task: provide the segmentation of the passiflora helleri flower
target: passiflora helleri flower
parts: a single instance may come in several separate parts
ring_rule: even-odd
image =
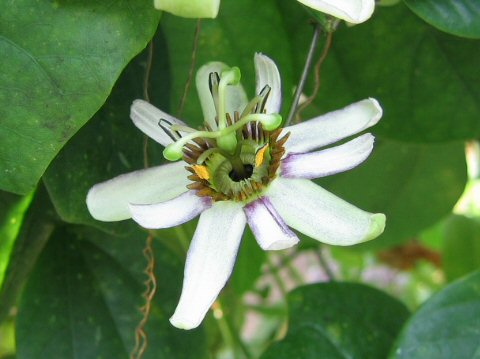
[[[300,240],[289,226],[319,241],[334,245],[352,245],[373,239],[384,231],[385,215],[362,211],[318,186],[309,180],[351,169],[366,159],[372,150],[374,138],[371,134],[365,134],[337,146],[315,151],[375,125],[381,117],[383,111],[375,99],[362,100],[344,108],[296,125],[280,128],[281,85],[279,72],[274,62],[263,54],[256,54],[254,59],[256,71],[256,96],[249,102],[240,83],[240,70],[217,62],[207,64],[198,70],[196,82],[205,121],[204,128],[198,131],[142,100],[135,100],[131,108],[131,117],[138,128],[165,147],[164,156],[169,160],[176,162],[123,175],[95,186],[88,192],[87,205],[93,217],[103,221],[114,221],[132,218],[145,228],[159,229],[179,225],[201,215],[188,252],[181,298],[170,322],[177,327],[189,330],[199,325],[231,274],[245,225],[249,225],[260,247],[265,250],[279,250],[291,247]]]

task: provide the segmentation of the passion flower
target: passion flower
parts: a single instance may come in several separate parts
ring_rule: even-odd
[[[119,176],[109,181],[95,185],[88,193],[87,204],[93,218],[105,221],[123,220],[131,217],[143,227],[157,229],[180,225],[200,214],[200,218],[188,252],[182,293],[178,306],[170,320],[177,328],[190,329],[198,326],[231,274],[245,225],[249,225],[262,249],[275,250],[289,248],[299,241],[291,227],[319,241],[334,245],[352,245],[375,238],[384,231],[385,215],[365,212],[335,196],[309,180],[348,170],[363,162],[372,151],[374,138],[371,134],[365,134],[340,145],[317,151],[310,152],[360,132],[376,124],[381,117],[383,111],[375,99],[362,100],[344,108],[296,125],[280,128],[281,89],[279,72],[274,62],[263,54],[256,54],[254,59],[256,71],[256,96],[248,102],[240,81],[240,70],[218,62],[206,64],[198,71],[196,81],[205,120],[203,129],[194,129],[143,100],[135,100],[131,109],[132,120],[138,128],[165,147],[164,155],[167,160],[176,162]]]

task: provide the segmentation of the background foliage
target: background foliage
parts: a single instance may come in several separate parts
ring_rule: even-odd
[[[325,358],[472,358],[480,352],[480,230],[478,198],[478,139],[480,135],[480,7],[476,0],[406,0],[390,6],[378,6],[371,21],[352,27],[342,23],[333,34],[332,45],[320,70],[320,91],[312,104],[301,113],[304,120],[370,96],[379,99],[385,112],[382,120],[373,130],[377,138],[375,151],[362,167],[321,180],[319,184],[366,210],[386,213],[388,219],[386,233],[372,242],[352,248],[330,248],[308,239],[293,251],[273,255],[260,250],[250,233],[245,234],[233,276],[219,300],[216,315],[210,314],[200,328],[186,333],[172,327],[168,321],[179,297],[186,248],[196,223],[154,232],[155,274],[158,286],[147,325],[148,345],[143,358],[317,358],[320,351]],[[154,10],[150,3],[133,0],[110,2],[63,0],[19,0],[0,3],[0,310],[0,358],[128,358],[135,344],[135,329],[140,321],[147,261],[142,252],[149,234],[130,221],[108,224],[91,219],[84,202],[89,187],[119,174],[162,162],[161,148],[149,142],[144,153],[144,137],[128,120],[131,101],[146,96],[153,104],[177,116],[188,79],[197,20],[179,18]],[[311,16],[297,1],[271,0],[223,0],[217,20],[201,20],[195,68],[209,61],[222,61],[242,68],[242,81],[250,98],[254,92],[253,53],[262,51],[278,63],[283,83],[283,115],[287,115],[312,35]],[[193,127],[203,120],[193,85],[180,116]],[[311,75],[304,92],[311,94],[316,83]],[[470,166],[467,174],[465,142]],[[326,40],[322,37],[316,58]],[[150,68],[147,89],[144,77]]]

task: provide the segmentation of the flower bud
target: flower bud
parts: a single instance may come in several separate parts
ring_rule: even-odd
[[[175,15],[188,18],[215,18],[218,13],[220,2],[220,0],[154,0],[154,5],[157,9],[169,12]]]

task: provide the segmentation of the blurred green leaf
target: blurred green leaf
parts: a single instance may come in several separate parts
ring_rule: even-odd
[[[385,358],[395,337],[409,314],[405,306],[400,302],[380,291],[364,285],[351,283],[332,283],[315,284],[297,288],[288,295],[289,315],[290,319],[287,336],[282,341],[275,343],[262,355],[260,359],[284,359],[318,359],[321,352],[322,358],[367,358],[371,359],[380,358]]]
[[[480,3],[476,0],[405,0],[405,2],[410,9],[421,18],[431,25],[443,31],[462,37],[480,39]]]
[[[17,302],[17,299],[39,255],[43,249],[55,227],[55,223],[57,219],[44,187],[40,186],[37,190],[27,212],[24,215],[23,221],[10,252],[5,268],[3,285],[0,288],[0,322],[11,313]]]
[[[38,358],[39,353],[48,358],[128,358],[134,344],[134,331],[141,318],[139,308],[146,302],[141,293],[146,289],[142,282],[147,278],[142,274],[147,262],[142,253],[147,233],[140,231],[129,237],[112,237],[96,230],[84,227],[65,227],[56,231],[41,256],[24,291],[17,320],[17,355],[19,359]],[[165,248],[158,248],[155,242],[157,290],[146,330],[148,337],[148,346],[143,358],[206,358],[206,351],[203,330],[181,331],[172,327],[168,320],[173,311],[179,296],[183,264]]]
[[[64,221],[95,226],[113,234],[129,234],[135,226],[131,221],[111,224],[98,221],[92,218],[86,206],[86,198],[88,190],[97,183],[108,180],[118,175],[144,168],[144,143],[145,137],[141,131],[136,128],[129,117],[131,104],[135,99],[143,97],[145,75],[149,54],[148,49],[130,63],[121,76],[106,103],[88,124],[83,127],[62,150],[50,166],[44,176],[44,181],[57,211]],[[149,86],[149,96],[153,103],[168,105],[168,90],[169,82],[167,57],[165,55],[165,44],[161,32],[154,39]],[[163,147],[149,139],[148,152],[149,166],[160,163]]]
[[[372,19],[362,24],[351,27],[342,24],[333,35],[333,44],[321,69],[320,78],[320,90],[314,104],[302,114],[304,119],[337,109],[364,98],[371,97],[378,99],[384,110],[383,118],[373,131],[380,137],[410,142],[434,142],[471,139],[480,136],[480,110],[479,101],[480,95],[478,61],[480,57],[480,41],[460,38],[443,33],[426,24],[416,16],[403,4],[390,7],[377,7]],[[290,42],[297,57],[295,68],[302,68],[310,37],[306,35],[309,29],[305,24],[305,16],[295,11],[294,2],[282,2],[284,18],[288,23]],[[313,80],[304,92],[310,95]]]
[[[19,0],[12,4],[4,1],[0,7],[0,61],[2,68],[0,75],[0,116],[2,120],[0,128],[0,167],[2,171],[0,178],[0,188],[25,195],[32,190],[52,159],[70,138],[102,105],[122,70],[132,57],[144,48],[156,29],[160,13],[154,10],[151,3],[132,0],[116,2],[64,0],[52,1]]]
[[[452,215],[445,223],[444,233],[443,266],[446,277],[449,281],[456,279],[466,274],[475,270],[480,269],[480,222],[478,219],[455,215]]]
[[[23,221],[24,215],[32,199],[33,193],[24,197],[19,196],[6,192],[0,191],[0,288],[1,290],[6,268],[7,268],[13,248],[19,231]]]
[[[404,327],[391,353],[390,358],[395,359],[405,358],[412,359],[426,359],[477,358],[480,351],[480,328],[478,320],[480,316],[480,271],[453,283],[428,300],[411,318]]]
[[[374,212],[384,212],[388,218],[384,234],[375,240],[356,247],[365,249],[388,247],[411,238],[424,229],[430,226],[450,212],[462,193],[467,180],[464,147],[462,143],[439,144],[433,145],[407,144],[394,141],[378,141],[372,155],[365,163],[350,171],[323,179],[319,183],[340,197],[366,210]]]
[[[221,61],[230,66],[238,66],[242,74],[241,81],[250,99],[254,96],[255,86],[255,74],[253,60],[255,52],[261,52],[270,57],[278,64],[281,75],[284,97],[282,112],[286,113],[291,102],[293,82],[297,80],[292,78],[292,58],[291,45],[288,40],[288,30],[285,26],[285,20],[279,10],[279,4],[274,0],[264,0],[260,7],[257,0],[245,0],[241,1],[223,1],[218,17],[214,20],[202,20],[196,57],[196,69],[208,62],[215,61]],[[165,32],[169,47],[176,50],[168,52],[171,58],[172,84],[172,114],[176,116],[188,77],[188,71],[190,67],[192,55],[192,45],[194,37],[196,24],[194,20],[183,19],[165,14],[161,26]],[[202,125],[203,118],[193,78],[184,110],[181,117],[192,126]],[[296,11],[303,13],[302,7],[297,4]]]

